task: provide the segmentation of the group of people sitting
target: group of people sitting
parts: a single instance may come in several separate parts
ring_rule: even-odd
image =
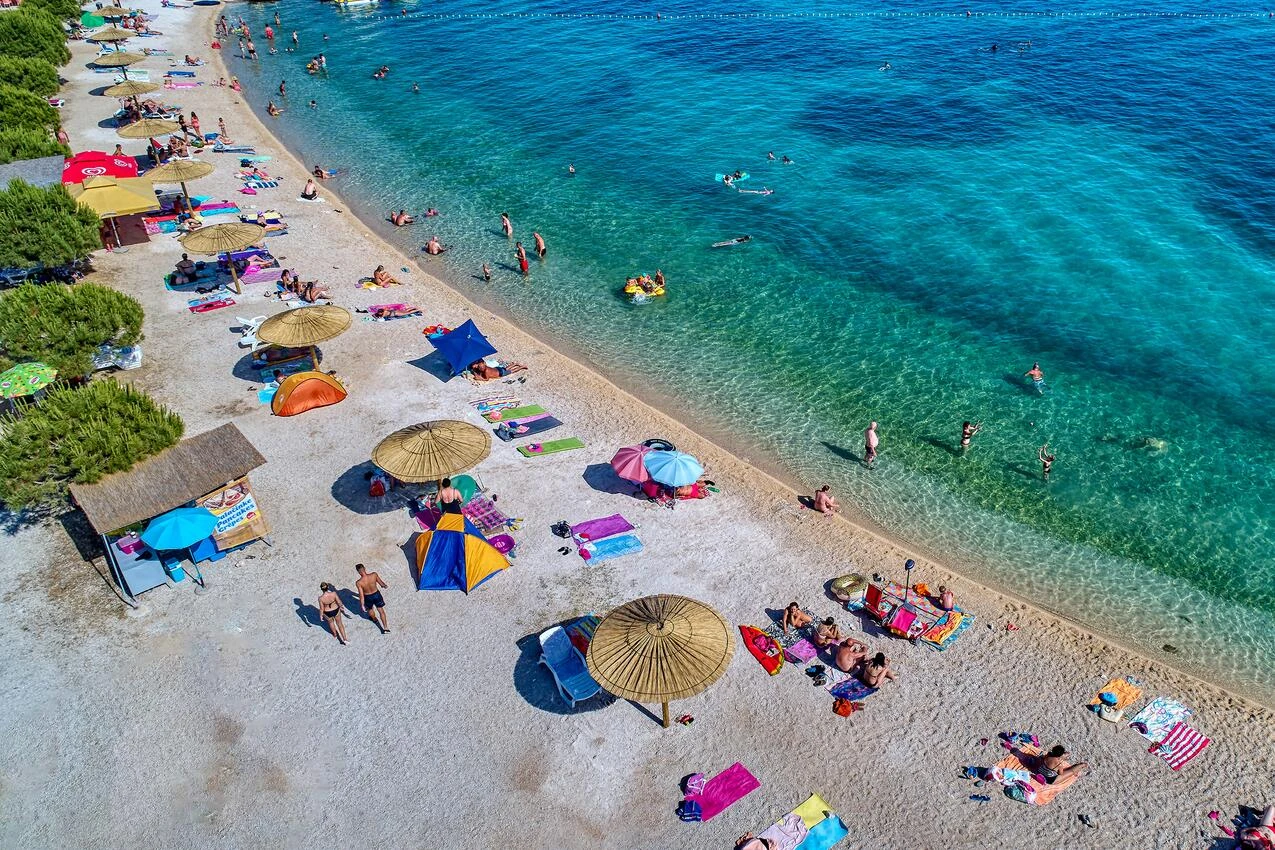
[[[283,301],[298,299],[310,304],[316,303],[319,299],[330,298],[328,288],[315,280],[302,282],[294,270],[283,270],[279,283],[278,298]]]
[[[865,642],[842,634],[833,617],[827,617],[816,625],[809,639],[815,647],[832,655],[834,666],[843,672],[856,675],[868,687],[880,687],[885,681],[897,679],[897,675],[890,667],[889,659],[880,651],[869,657],[870,649]],[[794,601],[785,608],[781,622],[781,628],[785,634],[791,629],[800,630],[814,625],[814,619],[801,608],[800,604]]]
[[[528,370],[526,366],[517,362],[506,363],[500,362],[493,366],[483,359],[479,359],[470,364],[467,370],[474,379],[484,381],[499,379],[514,373]]]
[[[160,165],[168,162],[175,158],[179,159],[188,158],[190,154],[189,143],[179,135],[172,135],[166,144],[160,144],[156,139],[150,138],[146,153],[154,165]]]
[[[396,226],[403,226],[416,223],[416,218],[403,208],[396,212],[392,210],[389,212],[387,217],[390,222]],[[433,217],[439,215],[439,211],[434,208],[429,208],[424,214],[425,217]]]

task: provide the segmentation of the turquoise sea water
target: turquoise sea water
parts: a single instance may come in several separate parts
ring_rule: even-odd
[[[812,17],[854,10],[834,4],[695,7],[687,3],[384,3],[345,10],[311,0],[229,6],[252,25],[261,62],[231,62],[259,110],[284,77],[289,89],[278,130],[303,159],[347,170],[331,184],[372,221],[390,208],[440,208],[442,217],[388,235],[412,251],[434,232],[453,250],[425,267],[559,339],[628,386],[670,398],[697,423],[734,436],[806,485],[827,482],[875,522],[988,580],[1153,652],[1173,644],[1177,662],[1275,700],[1275,157],[1270,142],[1275,125],[1275,22],[1262,15],[1230,18],[981,15]],[[533,228],[547,239],[550,254],[523,283],[498,223],[507,210],[527,247]],[[671,298],[636,308],[616,295],[626,276],[660,267],[670,280]],[[261,27],[277,10],[302,47],[267,56]],[[880,422],[882,458],[871,472],[858,463],[867,421]],[[767,196],[734,193],[712,179],[737,167],[753,175],[740,188],[775,190]],[[964,418],[986,423],[967,455],[954,450]],[[1051,482],[1042,482],[1035,451],[1046,440],[1057,457]],[[1019,376],[1038,359],[1049,387],[1039,396]],[[303,64],[322,49],[330,72],[311,78]],[[714,251],[709,244],[746,232],[751,244]],[[485,259],[497,274],[489,286],[475,276]],[[1082,2],[1069,7],[1085,13],[1121,7]],[[871,10],[926,11],[920,7],[876,3]],[[1220,3],[1209,12],[1249,11],[1242,3]],[[790,167],[766,161],[768,150],[795,160]],[[551,15],[652,15],[664,20]]]

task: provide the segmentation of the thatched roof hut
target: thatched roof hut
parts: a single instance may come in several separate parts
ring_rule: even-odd
[[[70,486],[72,496],[98,533],[105,534],[157,516],[207,494],[264,464],[266,460],[232,422],[184,440],[122,472],[115,473],[94,484]]]

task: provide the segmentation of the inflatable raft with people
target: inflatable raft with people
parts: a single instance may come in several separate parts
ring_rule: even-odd
[[[622,291],[632,303],[644,303],[652,298],[666,296],[666,286],[662,275],[658,271],[655,277],[644,273],[627,279]]]

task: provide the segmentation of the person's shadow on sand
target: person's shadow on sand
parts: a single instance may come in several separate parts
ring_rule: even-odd
[[[302,622],[308,627],[315,626],[320,627],[324,627],[318,608],[314,605],[306,603],[300,598],[296,597],[293,601],[297,615]]]

